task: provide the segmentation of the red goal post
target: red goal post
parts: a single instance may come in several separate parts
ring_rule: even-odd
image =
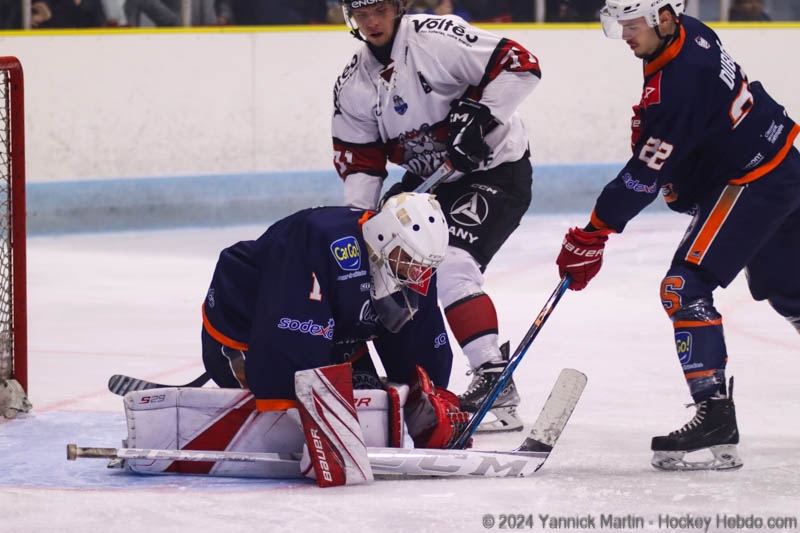
[[[26,283],[25,139],[23,69],[19,60],[14,57],[0,57],[0,379],[15,379],[27,393],[28,386]]]

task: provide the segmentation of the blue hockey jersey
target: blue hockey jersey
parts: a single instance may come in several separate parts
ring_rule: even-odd
[[[256,240],[239,242],[221,252],[203,308],[204,327],[209,334],[224,345],[246,351],[245,371],[248,386],[258,399],[294,399],[294,373],[298,370],[345,362],[366,341],[372,340],[390,381],[407,383],[415,365],[420,364],[438,386],[447,387],[453,357],[442,316],[438,306],[435,280],[431,283],[428,294],[419,298],[419,311],[396,335],[383,328],[372,306],[368,257],[360,226],[373,212],[349,207],[319,207],[300,211],[275,223]]]
[[[750,82],[742,69],[725,50],[715,32],[696,19],[682,14],[679,37],[653,61],[644,63],[644,85],[641,101],[634,109],[632,146],[633,156],[615,178],[604,188],[595,205],[591,223],[596,227],[621,232],[629,221],[657,197],[659,190],[673,210],[691,213],[700,198],[715,187],[724,184],[744,184],[760,178],[779,163],[789,151],[800,129],[788,116],[783,107],[774,101],[759,82]]]

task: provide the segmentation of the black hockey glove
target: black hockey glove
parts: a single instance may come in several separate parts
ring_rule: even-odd
[[[488,107],[476,101],[465,98],[452,102],[449,117],[450,128],[447,141],[447,152],[453,167],[461,172],[468,173],[477,169],[481,163],[485,162],[492,152],[484,140],[484,136],[488,127],[494,123],[492,115]]]
[[[379,209],[382,208],[386,201],[391,197],[406,191],[405,190],[402,181],[393,184],[384,194],[381,199],[379,203]]]

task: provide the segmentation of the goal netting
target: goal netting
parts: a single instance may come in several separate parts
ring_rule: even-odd
[[[28,386],[27,361],[25,218],[25,167],[23,70],[20,62],[15,57],[0,57],[0,416],[13,417],[20,412],[28,411],[32,407],[26,396]]]

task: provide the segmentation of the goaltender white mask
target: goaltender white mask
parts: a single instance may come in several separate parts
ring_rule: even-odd
[[[402,193],[388,199],[379,212],[363,224],[362,231],[368,248],[371,280],[371,294],[373,306],[383,325],[392,332],[397,332],[412,318],[418,308],[418,297],[426,295],[433,275],[444,258],[449,239],[448,226],[438,201],[431,194],[413,193]]]

